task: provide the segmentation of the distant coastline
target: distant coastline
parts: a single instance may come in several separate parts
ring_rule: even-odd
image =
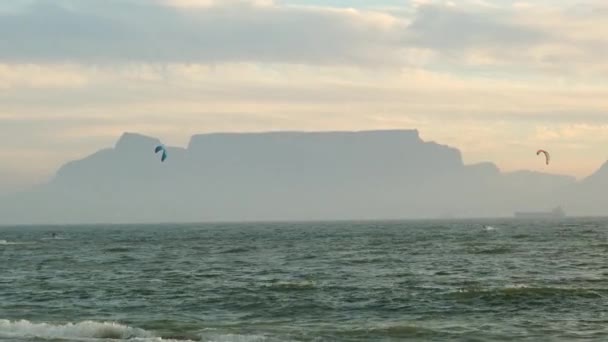
[[[567,216],[565,212],[562,207],[557,207],[552,210],[544,212],[541,211],[537,212],[529,212],[519,211],[514,213],[514,218],[523,218],[527,219],[532,218],[541,218],[545,219],[556,218],[564,218]]]

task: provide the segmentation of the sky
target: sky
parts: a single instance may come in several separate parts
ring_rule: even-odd
[[[237,132],[299,130],[419,129],[422,138],[460,148],[466,163],[493,161],[504,171],[524,169],[584,177],[590,174],[608,159],[608,31],[608,4],[603,0],[543,0],[529,1],[483,0],[442,1],[422,0],[46,0],[12,0],[0,2],[0,153],[0,194],[50,179],[61,164],[113,145],[124,131],[137,132],[157,137],[169,145],[186,146],[192,134],[223,131]],[[554,159],[547,167],[535,153],[539,147],[550,151]]]

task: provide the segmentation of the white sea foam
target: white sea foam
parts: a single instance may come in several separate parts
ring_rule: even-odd
[[[229,334],[225,335],[220,335],[212,337],[207,337],[202,341],[209,342],[260,342],[267,341],[267,339],[261,336],[243,335],[238,335]]]
[[[86,341],[109,340],[119,341],[123,340],[136,341],[172,341],[160,338],[147,331],[112,322],[103,322],[85,321],[77,323],[56,324],[44,323],[35,323],[25,320],[14,321],[4,320],[0,320],[0,338],[7,339],[22,339],[26,338],[53,339],[59,339],[73,341]]]
[[[206,333],[201,335],[202,341],[207,342],[266,342],[271,340],[264,336],[258,335],[249,335],[227,334]]]
[[[85,321],[77,323],[54,324],[50,323],[36,323],[25,320],[12,321],[0,319],[0,340],[5,340],[16,341],[29,339],[79,341],[87,342],[108,341],[151,342],[195,342],[191,340],[181,340],[162,338],[148,331],[113,322],[105,322]],[[245,335],[214,333],[200,334],[200,341],[209,342],[257,342],[268,341],[267,337],[256,335]]]
[[[0,245],[16,245],[27,244],[23,242],[12,242],[5,240],[0,240]]]

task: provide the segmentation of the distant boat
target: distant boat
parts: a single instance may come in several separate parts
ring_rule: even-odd
[[[543,212],[515,212],[514,214],[515,218],[539,219],[550,219],[563,218],[567,216],[564,211],[561,207],[557,207],[551,211]]]

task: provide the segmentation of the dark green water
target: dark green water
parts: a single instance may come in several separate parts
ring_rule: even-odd
[[[557,222],[535,222],[508,220],[476,221],[233,224],[124,226],[0,227],[0,341],[163,341],[168,340],[225,341],[608,341],[608,221],[599,219],[574,219]]]

